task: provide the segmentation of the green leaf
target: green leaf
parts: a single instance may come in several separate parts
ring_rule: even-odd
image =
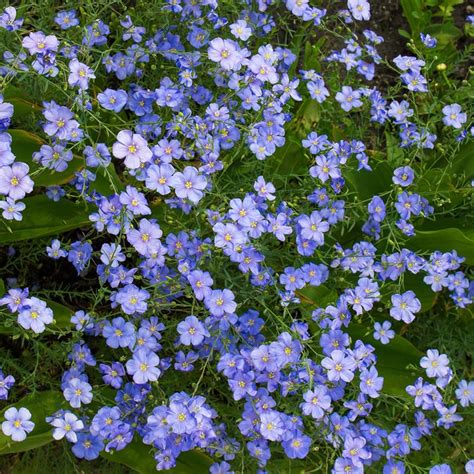
[[[120,179],[112,162],[106,167],[100,167],[94,171],[96,175],[96,180],[90,183],[90,193],[94,190],[101,194],[105,196],[109,196],[113,194],[117,193],[124,189],[124,184],[120,180]]]
[[[156,472],[156,461],[154,460],[152,448],[135,439],[124,449],[111,453],[102,452],[101,456],[110,461],[122,464],[127,466],[142,474],[150,474]],[[196,450],[181,453],[178,458],[176,467],[165,472],[172,474],[196,474],[208,472],[209,467],[213,461],[205,454]]]
[[[74,312],[62,304],[43,298],[39,298],[46,303],[49,308],[53,311],[54,323],[46,327],[50,330],[58,332],[58,329],[62,330],[66,329],[70,329],[72,325],[70,320],[73,313]],[[0,320],[0,334],[7,335],[12,335],[18,332],[16,329],[18,325],[15,321],[12,325],[5,326],[4,320]],[[1,290],[2,281],[0,279],[0,296],[4,293]]]
[[[399,140],[389,133],[387,131],[385,134],[387,146],[387,160],[389,164],[393,167],[399,166],[402,162],[404,158],[404,151],[399,146]]]
[[[463,4],[465,0],[444,0],[439,6],[443,16],[451,16],[453,13],[455,6]]]
[[[423,355],[417,348],[402,336],[396,335],[388,344],[384,345],[374,339],[372,335],[373,329],[361,324],[352,322],[345,331],[349,334],[354,341],[358,339],[373,346],[377,357],[377,362],[376,366],[380,375],[384,377],[383,393],[394,396],[410,398],[406,392],[405,387],[413,383],[418,375],[417,371],[407,368],[411,365],[417,367],[420,359]]]
[[[418,228],[422,231],[434,231],[451,228],[455,228],[459,230],[469,239],[474,239],[474,223],[469,214],[465,214],[454,217],[439,217],[435,220],[430,220],[426,219],[422,222]]]
[[[410,34],[405,30],[403,29],[399,29],[398,32],[402,37],[409,39],[411,38]]]
[[[3,421],[5,411],[12,406],[18,409],[22,407],[26,408],[31,412],[32,416],[31,421],[35,422],[35,427],[25,440],[21,442],[12,441],[10,437],[6,436],[0,431],[0,455],[18,453],[34,449],[54,441],[51,432],[51,426],[45,420],[46,417],[51,415],[65,404],[64,399],[61,392],[47,391],[45,392],[38,392],[29,395],[22,399],[18,402],[5,408],[1,413],[0,417]]]
[[[134,439],[125,449],[118,451],[106,453],[105,451],[101,452],[101,456],[110,461],[122,464],[140,473],[146,474],[156,472],[156,462],[151,451],[151,447],[146,445],[141,442]]]
[[[316,101],[312,99],[307,99],[302,102],[298,110],[295,114],[292,124],[291,129],[299,138],[305,138],[312,129],[313,131],[321,117],[321,105]]]
[[[73,178],[75,172],[84,167],[84,159],[75,157],[69,162],[66,170],[62,172],[57,172],[44,167],[33,161],[33,153],[37,152],[45,142],[38,136],[28,131],[17,129],[12,129],[8,132],[12,137],[12,151],[15,155],[18,161],[26,163],[30,168],[30,174],[36,186],[46,186],[59,185],[67,183]]]
[[[72,326],[70,319],[73,313],[73,311],[65,306],[59,303],[47,299],[43,301],[45,301],[48,307],[52,309],[54,317],[54,323],[48,327],[54,330],[56,328],[64,329],[68,329]]]
[[[335,302],[337,298],[337,293],[334,289],[330,289],[323,285],[317,287],[313,286],[307,286],[302,289],[297,291],[296,294],[300,299],[303,305],[310,306],[311,311],[312,310],[323,307]]]
[[[428,25],[425,29],[426,33],[436,37],[439,46],[444,46],[458,39],[462,36],[462,31],[453,24],[449,23],[444,23],[442,24],[434,24]]]
[[[452,164],[452,172],[461,175],[465,176],[466,181],[471,181],[474,177],[474,140],[468,143],[461,146],[459,150],[450,161]]]
[[[326,37],[321,37],[313,45],[310,41],[306,41],[304,49],[303,65],[305,70],[309,70],[314,69],[317,71],[321,70],[320,58],[321,58],[320,50],[326,41]]]
[[[460,256],[465,257],[465,262],[470,265],[474,265],[474,238],[457,228],[447,228],[443,229],[426,231],[417,230],[415,236],[406,241],[406,246],[414,250],[428,250],[433,251],[437,250],[445,252],[456,250]]]
[[[58,202],[54,202],[43,195],[27,198],[23,201],[26,206],[22,221],[18,221],[0,224],[0,244],[10,243],[47,236],[54,235],[70,230],[89,225],[88,212],[83,206],[77,205],[66,199],[62,199]]]
[[[404,276],[404,291],[412,290],[416,295],[416,297],[420,300],[421,306],[421,312],[425,312],[432,308],[435,303],[437,295],[436,293],[432,291],[430,286],[423,282],[423,276],[416,274],[417,275],[406,272]]]
[[[390,189],[392,185],[392,169],[385,161],[375,166],[372,171],[370,171],[363,169],[359,171],[348,169],[344,171],[344,175],[347,179],[352,190],[356,192],[361,200],[366,200],[371,198],[372,196],[380,194]]]
[[[400,0],[400,4],[402,8],[404,14],[410,26],[411,30],[412,37],[418,36],[419,32],[424,30],[425,26],[430,23],[431,17],[431,13],[429,9],[425,8],[423,0]]]
[[[309,162],[304,153],[300,140],[295,136],[291,134],[288,134],[285,144],[275,152],[275,154],[267,159],[264,167],[265,171],[265,175],[271,177],[271,181],[278,187],[283,187],[289,178],[293,176],[304,176],[307,172],[309,166]]]
[[[41,111],[41,106],[35,103],[30,96],[26,95],[25,90],[9,85],[3,90],[4,101],[10,103],[14,106],[14,112],[13,119],[16,121],[23,122],[29,119],[33,113]]]

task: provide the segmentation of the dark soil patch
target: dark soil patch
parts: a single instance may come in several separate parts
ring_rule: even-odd
[[[371,17],[368,27],[384,38],[384,42],[376,47],[382,57],[390,61],[397,56],[408,53],[406,46],[407,39],[400,35],[399,30],[409,31],[409,26],[403,14],[399,0],[380,0],[375,2],[371,2]],[[391,84],[396,76],[394,71],[382,65],[377,65],[377,72],[375,80],[377,85],[382,89]]]
[[[385,41],[377,47],[381,55],[390,59],[407,52],[406,45],[407,40],[399,34],[400,28],[409,32],[409,26],[403,14],[399,0],[384,0],[371,3],[371,11],[370,28],[384,37]]]

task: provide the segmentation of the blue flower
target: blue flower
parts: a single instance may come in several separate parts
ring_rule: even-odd
[[[73,443],[77,443],[77,433],[84,429],[84,423],[74,414],[68,411],[57,414],[49,422],[54,428],[53,433],[53,438],[56,440],[60,440],[65,437],[69,442]]]
[[[8,396],[8,392],[14,384],[15,383],[15,379],[12,375],[8,375],[6,377],[1,369],[0,368],[0,400],[7,400]]]
[[[70,403],[71,407],[75,408],[79,408],[83,404],[89,404],[92,400],[93,397],[92,392],[92,386],[88,383],[76,377],[75,377],[68,381],[63,391],[64,398]]]
[[[62,30],[66,30],[75,26],[79,25],[79,21],[76,15],[76,10],[69,10],[67,11],[60,11],[56,16],[54,20],[61,28]]]
[[[96,95],[99,103],[104,109],[113,111],[119,113],[123,108],[127,102],[128,98],[127,92],[121,89],[116,90],[108,88]]]
[[[323,385],[316,385],[313,390],[309,390],[304,393],[303,397],[305,402],[300,405],[302,411],[305,415],[309,415],[316,419],[320,419],[324,417],[326,411],[328,411],[331,406],[331,398],[328,393],[326,387]]]
[[[311,438],[304,434],[299,431],[294,431],[288,438],[282,442],[282,446],[284,450],[287,457],[291,459],[304,459],[308,455],[311,445]]]
[[[389,321],[385,321],[381,324],[375,321],[374,327],[374,331],[373,336],[375,340],[379,340],[383,344],[388,344],[395,335],[395,331],[391,330],[391,324]]]
[[[443,119],[443,123],[448,126],[451,126],[457,129],[463,128],[461,127],[467,120],[467,114],[463,112],[460,105],[456,103],[455,104],[447,105],[442,109],[444,115]]]
[[[102,330],[103,337],[106,338],[106,342],[108,346],[113,348],[124,347],[133,347],[136,338],[134,325],[130,322],[125,321],[125,319],[121,317],[117,317],[112,320],[112,322],[106,322]]]
[[[285,429],[281,414],[278,411],[270,410],[265,412],[260,415],[260,425],[259,427],[261,435],[266,439],[273,441],[278,441],[282,440],[283,434],[285,433]]]
[[[73,445],[72,450],[73,454],[77,457],[81,459],[85,459],[89,461],[97,458],[102,450],[104,445],[101,439],[88,433],[78,433],[77,438],[77,442]]]
[[[31,421],[31,414],[29,410],[23,407],[19,409],[10,406],[4,413],[5,420],[1,425],[3,434],[12,438],[12,440],[17,442],[24,441],[29,433],[34,429],[35,423]]]
[[[188,345],[192,345],[196,346],[202,343],[205,337],[209,337],[209,333],[203,324],[193,315],[186,317],[184,321],[180,322],[177,327],[177,330],[180,335],[180,340],[181,344]]]
[[[367,370],[365,369],[361,371],[360,376],[360,389],[362,393],[367,394],[370,398],[375,398],[379,397],[379,393],[382,389],[384,380],[383,377],[379,377],[376,369],[373,365]]]
[[[366,0],[348,0],[347,5],[353,17],[357,20],[364,20],[368,21],[370,18],[370,3]]]
[[[134,383],[143,384],[150,381],[156,381],[161,374],[161,370],[157,367],[160,363],[160,358],[155,353],[142,348],[134,351],[132,359],[128,360],[126,364],[126,368],[128,373],[133,376]]]
[[[354,371],[356,367],[354,359],[350,356],[346,356],[343,350],[333,350],[330,357],[325,357],[320,364],[327,370],[328,381],[335,382],[342,380],[349,383],[354,377]]]
[[[396,294],[391,296],[392,306],[390,310],[390,316],[399,321],[402,321],[408,324],[412,322],[415,318],[415,314],[421,310],[421,304],[413,291],[410,290],[402,294]]]

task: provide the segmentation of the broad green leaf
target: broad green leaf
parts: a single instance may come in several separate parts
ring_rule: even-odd
[[[13,117],[14,121],[23,122],[30,119],[32,114],[41,110],[41,106],[35,103],[31,97],[26,94],[25,90],[9,85],[3,90],[4,101],[14,105],[14,112]]]
[[[337,293],[334,289],[330,289],[323,285],[317,287],[313,286],[308,286],[296,292],[297,295],[300,299],[303,305],[310,306],[311,310],[318,308],[325,307],[330,304],[335,302],[337,298]]]
[[[40,298],[46,303],[49,308],[53,311],[54,323],[47,326],[48,330],[57,331],[58,329],[62,330],[71,328],[71,323],[70,319],[73,313],[73,311],[61,304],[44,298]],[[11,325],[5,326],[5,321],[0,319],[0,334],[7,335],[12,335],[18,332],[17,329],[18,324],[15,322]],[[4,292],[5,290],[1,288],[2,282],[0,279],[0,297]]]
[[[0,244],[15,242],[56,234],[81,227],[89,225],[88,213],[83,204],[77,205],[66,199],[62,199],[55,203],[43,195],[23,199],[26,206],[22,221],[4,222],[0,225]]]
[[[298,474],[319,473],[326,472],[327,465],[326,460],[323,460],[319,457],[314,457],[310,460],[307,458],[303,460],[285,458],[287,459],[275,458],[270,459],[267,465],[267,472],[271,473]]]
[[[474,239],[459,229],[457,228],[447,228],[443,229],[426,231],[417,230],[415,236],[411,238],[406,242],[406,246],[415,250],[433,251],[437,250],[445,252],[456,250],[460,256],[465,257],[465,262],[470,265],[474,265]]]
[[[15,121],[17,120],[23,123],[27,119],[34,113],[40,110],[39,106],[25,99],[18,97],[13,97],[4,100],[9,103],[11,103],[14,107],[14,113],[13,117]]]
[[[93,171],[96,175],[96,180],[91,183],[89,192],[96,191],[101,194],[105,196],[109,196],[113,194],[117,193],[124,189],[124,186],[119,177],[112,162],[106,167],[100,167],[96,170]]]
[[[206,453],[198,450],[192,450],[185,452],[181,453],[177,461],[177,467],[170,471],[173,474],[188,474],[207,473],[211,464],[214,462]]]
[[[425,8],[423,0],[400,0],[400,4],[402,8],[404,14],[409,24],[411,29],[411,33],[412,37],[417,37],[420,31],[423,31],[426,24],[429,24],[431,18],[431,14],[429,9]]]
[[[435,303],[437,294],[430,289],[432,288],[423,281],[423,276],[419,274],[415,275],[407,272],[404,276],[404,291],[412,290],[420,301],[422,307],[421,312],[427,311],[432,308]]]
[[[386,139],[386,144],[387,160],[390,165],[395,168],[401,164],[404,158],[404,151],[399,146],[399,140],[389,133],[387,132],[385,133]]]
[[[62,172],[58,172],[45,168],[32,160],[33,153],[37,152],[45,142],[38,136],[28,131],[17,129],[12,129],[8,131],[12,137],[12,150],[18,161],[26,163],[30,168],[30,174],[36,186],[46,186],[59,185],[67,183],[73,178],[75,172],[84,167],[84,159],[75,157],[69,162],[66,170]]]
[[[453,183],[453,177],[451,172],[447,172],[445,169],[435,168],[426,171],[420,178],[417,184],[419,189],[425,192],[431,192],[437,195],[442,193],[443,194],[450,195],[456,192],[458,186]]]
[[[345,331],[349,334],[354,341],[358,339],[373,346],[377,357],[377,362],[376,366],[380,375],[384,377],[384,383],[382,392],[390,395],[409,398],[405,390],[406,386],[412,384],[416,379],[418,375],[416,370],[408,369],[409,365],[417,367],[420,359],[423,355],[417,348],[402,336],[396,335],[388,344],[384,345],[372,337],[373,329],[365,326],[365,325],[352,322]]]
[[[474,177],[474,142],[472,141],[462,146],[461,146],[459,150],[450,161],[451,161],[452,165],[452,172],[461,175],[465,176],[466,180],[470,182]]]
[[[292,130],[299,138],[305,138],[311,130],[314,130],[321,117],[321,105],[316,101],[312,99],[307,99],[302,102],[292,121]]]
[[[319,53],[323,45],[326,41],[326,38],[322,37],[316,42],[312,45],[310,41],[306,41],[304,49],[304,56],[303,61],[304,69],[307,70],[315,69],[316,71],[320,71],[321,67],[320,60],[321,56]]]
[[[16,453],[22,452],[37,448],[54,441],[51,432],[51,426],[45,420],[46,417],[51,415],[64,406],[64,399],[61,392],[47,391],[45,392],[37,392],[27,396],[16,403],[5,408],[0,415],[0,418],[3,422],[5,410],[13,406],[18,409],[22,407],[26,408],[31,412],[32,416],[31,421],[35,422],[35,427],[25,440],[21,442],[12,441],[11,438],[6,436],[0,431],[0,455]]]
[[[156,472],[156,462],[153,455],[153,451],[151,447],[143,443],[135,438],[125,449],[111,453],[102,452],[101,456],[110,461],[122,464],[127,466],[142,474],[151,474]],[[172,474],[194,474],[207,473],[212,461],[207,455],[197,450],[182,453],[178,458],[176,467],[165,472]]]
[[[265,163],[265,176],[271,177],[271,181],[277,186],[282,188],[290,176],[302,176],[306,174],[310,164],[306,156],[300,140],[295,136],[291,134],[288,134],[285,144],[275,152],[275,154],[267,159]]]
[[[146,474],[156,472],[156,461],[155,461],[151,450],[151,446],[147,446],[135,438],[125,449],[118,451],[106,453],[105,451],[101,452],[101,456],[110,461],[122,464],[142,474]]]
[[[54,330],[55,328],[66,329],[71,328],[71,323],[70,319],[73,313],[74,312],[62,304],[49,300],[44,300],[48,307],[52,309],[54,317],[54,323],[48,327]]]
[[[451,23],[443,23],[441,24],[431,24],[426,26],[425,32],[435,37],[438,41],[438,47],[442,47],[453,43],[459,39],[462,35],[462,31]]]
[[[444,168],[436,168],[430,169],[424,172],[418,181],[417,185],[422,195],[435,196],[446,201],[444,205],[446,210],[455,209],[463,203],[468,195],[473,192],[470,184],[466,178],[467,167],[460,173],[456,173],[448,165]],[[424,226],[431,222],[427,220],[426,223],[424,221],[420,230],[424,230]]]
[[[366,200],[371,198],[372,196],[380,194],[390,189],[392,185],[392,169],[385,161],[373,167],[373,171],[369,171],[363,169],[359,171],[348,169],[344,171],[344,175],[348,181],[352,190],[356,192],[361,200]]]
[[[455,228],[459,230],[469,239],[474,240],[474,223],[470,215],[459,215],[455,217],[439,217],[434,220],[424,220],[419,227],[419,230],[424,231],[434,231],[446,229],[451,228]]]

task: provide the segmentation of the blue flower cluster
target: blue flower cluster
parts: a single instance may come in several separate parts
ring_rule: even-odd
[[[375,166],[371,145],[359,138],[332,138],[313,129],[297,140],[307,160],[306,176],[312,191],[296,190],[294,196],[274,179],[256,172],[250,183],[233,183],[241,190],[219,195],[231,155],[270,163],[287,144],[295,102],[322,104],[335,114],[361,114],[380,131],[389,126],[399,134],[399,147],[414,152],[433,149],[438,140],[433,123],[423,125],[415,108],[416,96],[430,91],[422,56],[397,56],[393,61],[399,87],[408,93],[389,98],[374,85],[377,66],[385,61],[376,50],[384,39],[368,28],[342,39],[338,48],[322,58],[329,77],[313,69],[301,69],[297,51],[267,43],[265,37],[277,28],[278,14],[315,29],[335,19],[346,27],[371,18],[368,0],[348,0],[346,9],[333,13],[311,6],[307,0],[241,2],[244,8],[232,20],[220,14],[217,0],[168,0],[161,13],[175,23],[151,32],[125,15],[115,30],[101,19],[83,26],[75,10],[60,11],[55,18],[57,34],[26,30],[11,6],[0,17],[0,27],[10,33],[12,51],[5,51],[0,74],[6,81],[29,75],[38,80],[64,83],[69,101],[58,92],[57,99],[44,101],[38,116],[43,143],[30,159],[36,170],[63,173],[78,159],[82,164],[67,184],[46,187],[45,194],[54,202],[73,200],[87,204],[91,233],[73,242],[53,238],[45,252],[52,259],[71,263],[79,277],[92,274],[100,290],[94,307],[76,307],[70,321],[71,343],[59,388],[68,407],[47,416],[54,440],[67,439],[75,456],[93,461],[102,452],[121,451],[138,439],[153,450],[157,471],[174,467],[181,453],[198,448],[217,461],[210,469],[212,474],[229,473],[238,468],[240,455],[252,458],[254,471],[263,473],[272,456],[307,460],[320,445],[330,450],[333,474],[362,473],[371,466],[386,474],[405,473],[405,460],[437,428],[449,429],[463,419],[456,410],[474,404],[474,382],[457,378],[446,354],[430,348],[420,359],[412,384],[405,387],[410,411],[390,425],[376,417],[385,382],[375,346],[350,328],[368,320],[374,340],[389,347],[402,325],[406,329],[422,310],[422,301],[405,281],[418,276],[427,291],[448,293],[449,303],[463,309],[474,302],[474,288],[456,251],[416,252],[408,243],[418,221],[435,216],[435,207],[417,191],[416,168],[411,162],[392,167],[390,190],[354,204],[346,171],[371,172]],[[0,98],[0,206],[5,221],[22,221],[29,193],[36,192],[35,172],[13,155],[9,130],[15,107]],[[55,324],[53,310],[30,289],[10,285],[0,304],[23,330],[39,335]],[[25,408],[9,407],[4,414],[3,434],[22,442],[39,420]],[[468,142],[474,133],[459,103],[443,106],[436,121],[456,130],[455,143]],[[0,400],[5,400],[16,379],[0,371]],[[334,288],[333,300],[322,303],[310,299],[311,290]],[[348,222],[363,232],[356,242],[341,238]],[[236,405],[238,416],[229,417],[212,402],[220,397],[221,404]],[[430,468],[431,474],[451,473],[447,463]],[[425,48],[436,48],[436,38],[423,34]],[[101,176],[106,178],[110,192],[97,191]],[[339,86],[333,77],[343,70],[347,81]],[[159,210],[164,208],[178,217],[171,223]],[[379,321],[370,316],[376,310],[385,316]],[[467,462],[466,472],[474,473],[474,461]],[[193,229],[182,222],[196,222]]]

